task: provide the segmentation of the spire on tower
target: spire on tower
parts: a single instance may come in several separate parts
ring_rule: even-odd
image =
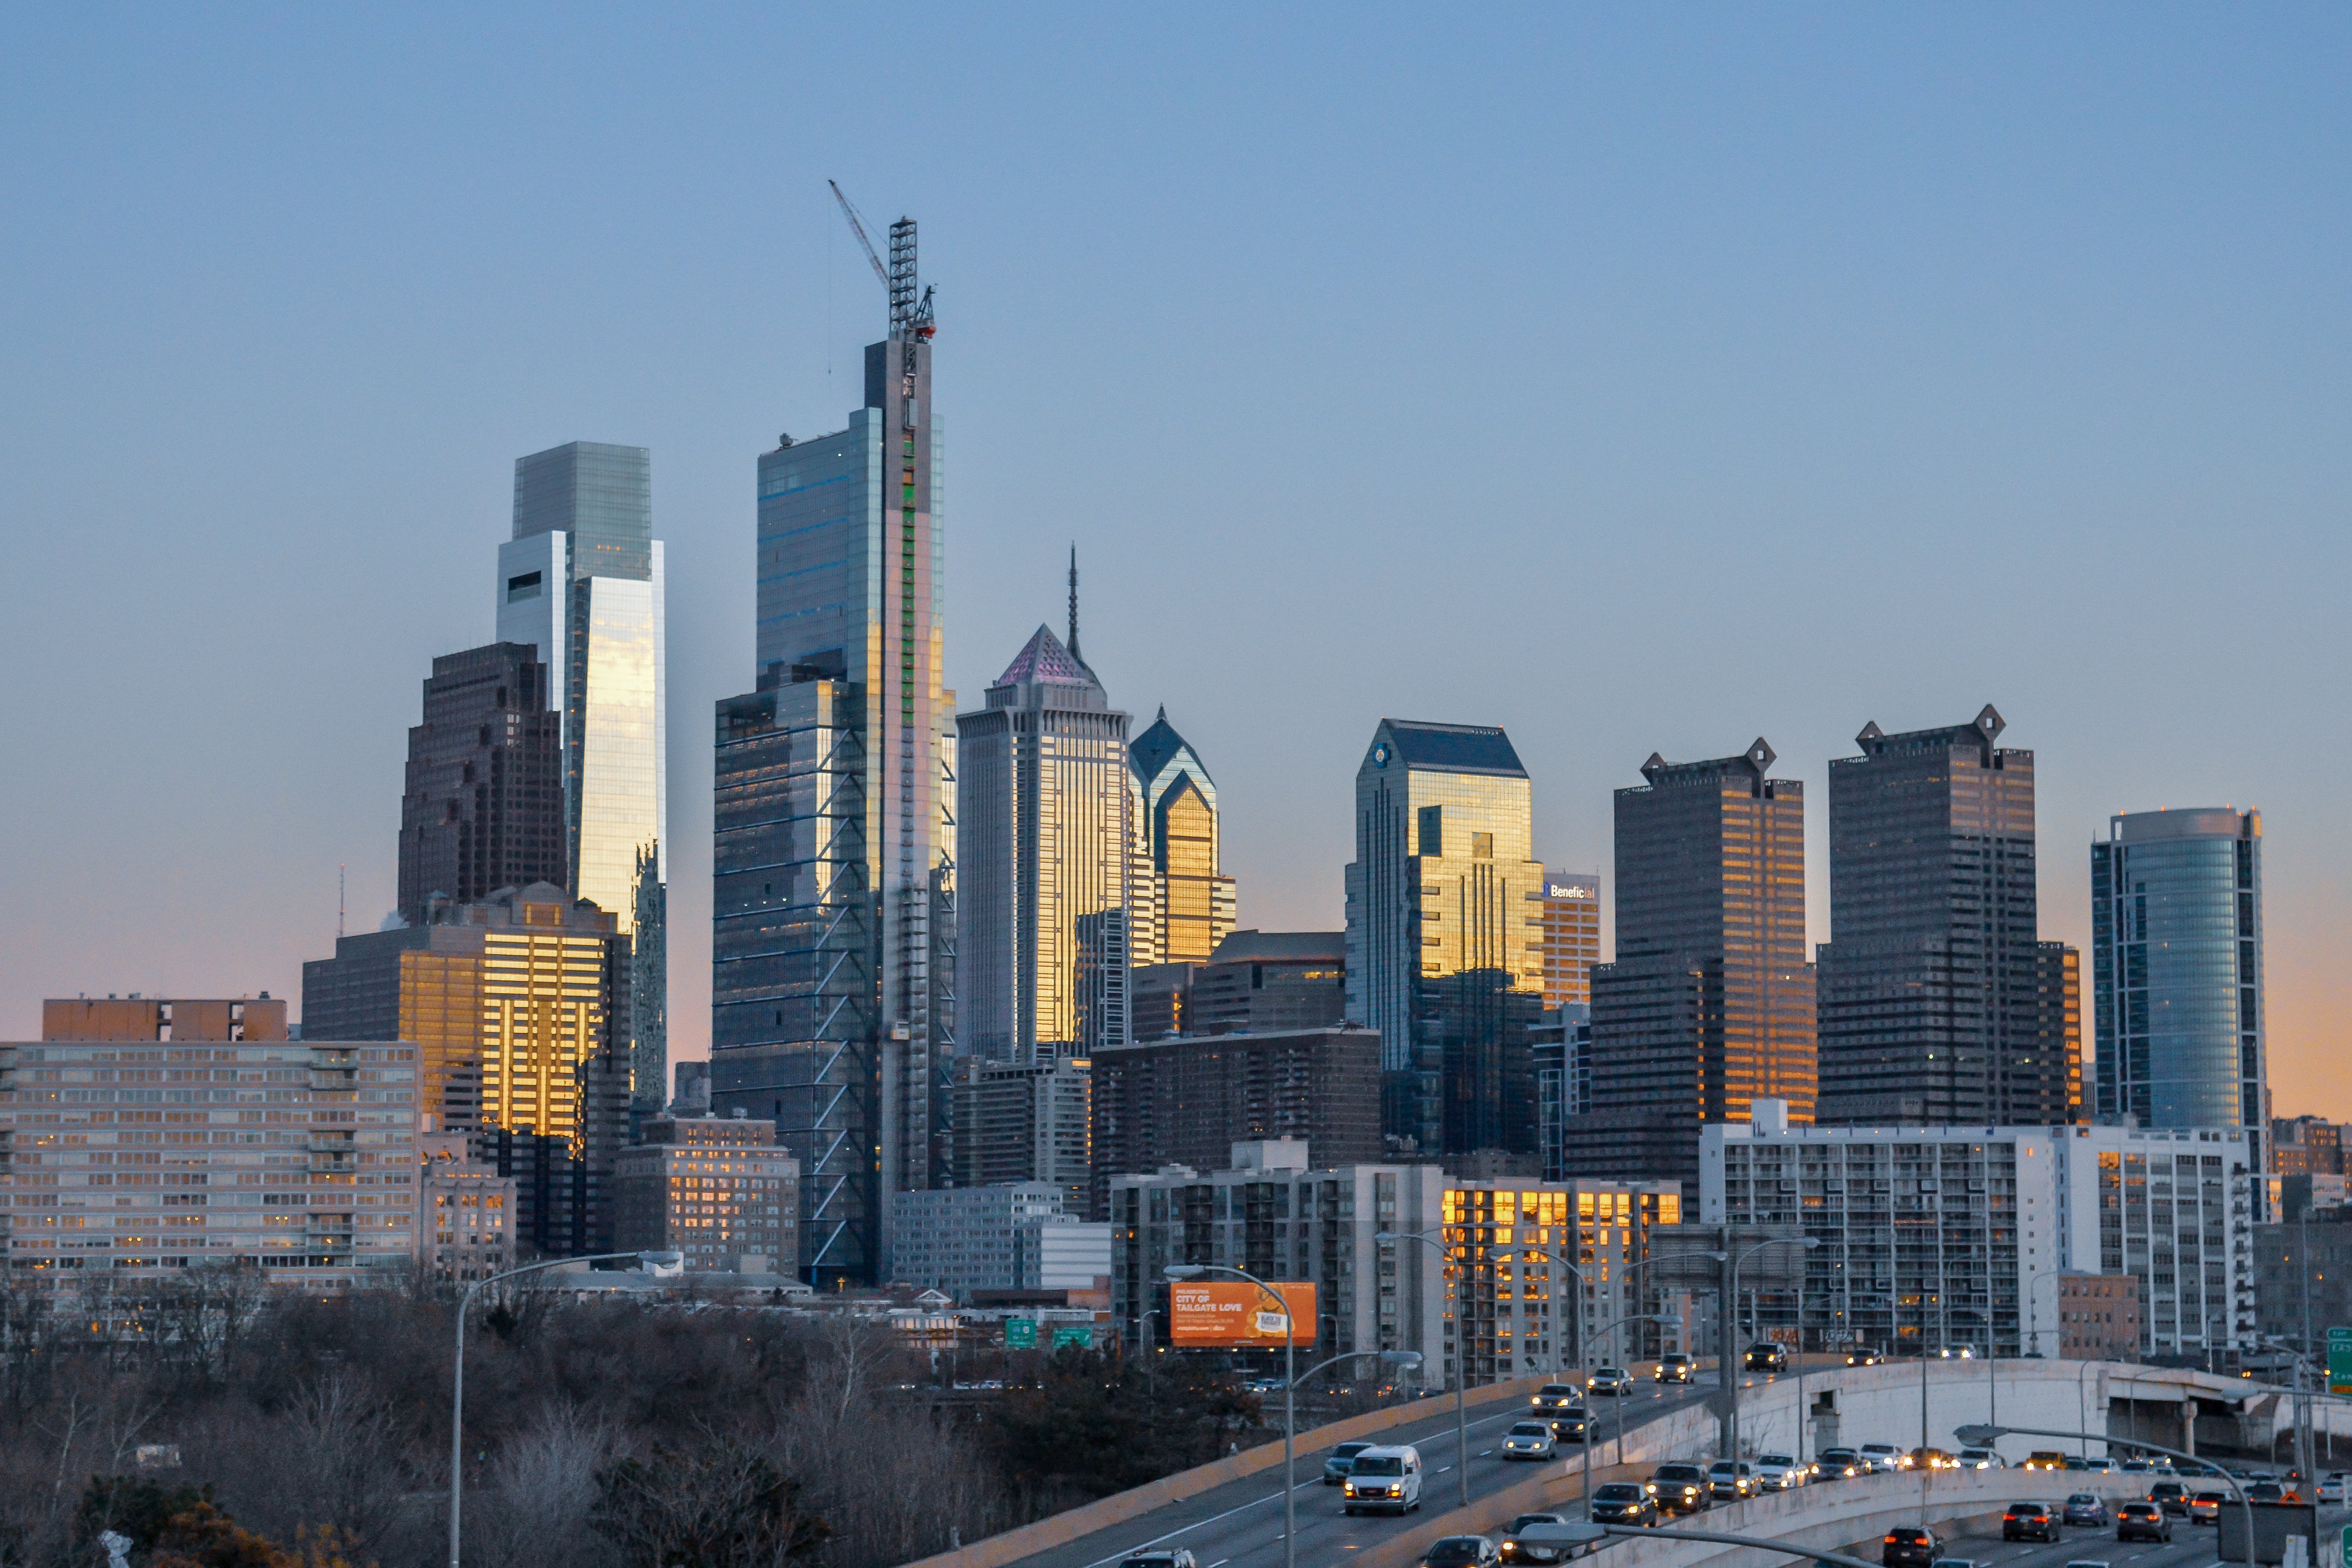
[[[1071,546],[1068,574],[1068,632],[1066,646],[1072,657],[1083,662],[1079,650],[1078,609],[1078,577],[1074,542]]]

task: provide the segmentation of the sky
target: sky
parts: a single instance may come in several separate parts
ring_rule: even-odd
[[[751,687],[754,458],[777,439],[841,428],[885,304],[825,186],[835,178],[876,223],[915,215],[939,314],[934,406],[947,432],[948,674],[968,708],[1039,622],[1061,622],[1066,552],[1079,550],[1086,655],[1139,726],[1162,704],[1217,779],[1244,926],[1337,929],[1355,770],[1381,716],[1506,725],[1534,779],[1538,853],[1555,867],[1609,869],[1612,797],[1645,759],[1725,756],[1763,735],[1810,789],[1811,937],[1828,940],[1825,777],[1858,731],[1963,723],[1990,700],[2037,759],[2042,934],[2088,938],[2087,847],[2117,811],[2229,804],[2263,810],[2274,1108],[2350,1119],[2352,814],[2326,802],[2352,767],[2345,686],[2352,12],[2321,6],[84,6],[0,12],[0,1037],[32,1037],[44,995],[299,994],[301,961],[331,954],[341,877],[349,930],[373,930],[392,905],[404,740],[433,656],[488,642],[514,458],[574,438],[648,446],[668,576],[673,1056],[707,1050],[711,703]]]

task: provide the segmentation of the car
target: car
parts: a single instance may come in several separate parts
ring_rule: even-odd
[[[1945,1450],[1930,1447],[1923,1447],[1911,1450],[1901,1458],[1902,1468],[1908,1471],[1953,1469],[1958,1468],[1959,1462],[1956,1457]]]
[[[1528,1512],[1517,1516],[1511,1521],[1505,1532],[1507,1538],[1536,1524],[1564,1524],[1569,1521],[1564,1515],[1549,1512]]]
[[[2344,1472],[2331,1472],[2318,1480],[2315,1496],[2317,1502],[2323,1505],[2341,1506],[2347,1501],[2347,1478]]]
[[[1810,1479],[1809,1468],[1800,1464],[1794,1457],[1784,1453],[1763,1453],[1754,1462],[1759,1490],[1785,1491],[1801,1486]]]
[[[1958,1464],[1960,1468],[1980,1469],[2001,1468],[2007,1468],[2006,1462],[1995,1450],[1980,1447],[1964,1447],[1958,1457]]]
[[[1494,1568],[1500,1559],[1495,1542],[1483,1533],[1442,1536],[1419,1558],[1419,1568]]]
[[[1743,1358],[1746,1370],[1776,1373],[1786,1370],[1790,1362],[1787,1349],[1777,1342],[1759,1342],[1749,1346]]]
[[[1520,1516],[1537,1522],[1515,1524],[1498,1545],[1498,1560],[1501,1564],[1552,1564],[1591,1552],[1593,1544],[1577,1538],[1583,1528],[1551,1515]]]
[[[1118,1568],[1198,1568],[1194,1553],[1187,1550],[1179,1549],[1169,1552],[1136,1552],[1122,1560]]]
[[[2067,1469],[2095,1473],[2114,1473],[2116,1469],[2116,1461],[2106,1455],[2068,1459],[2066,1466]]]
[[[1416,1447],[1411,1445],[1376,1446],[1361,1451],[1352,1459],[1350,1472],[1342,1484],[1344,1512],[1353,1514],[1362,1510],[1409,1512],[1421,1508],[1424,1468]]]
[[[2142,1500],[2124,1502],[2116,1511],[2116,1537],[2117,1542],[2148,1541],[2168,1544],[2171,1539],[2171,1525],[2169,1518],[2158,1505]]]
[[[1688,1384],[1692,1382],[1696,1372],[1696,1359],[1685,1352],[1665,1352],[1661,1357],[1654,1373],[1654,1381],[1660,1384]]]
[[[1923,1526],[1895,1526],[1885,1532],[1882,1544],[1882,1563],[1885,1568],[1929,1568],[1941,1557],[1944,1542],[1931,1530]]]
[[[1324,1461],[1323,1485],[1339,1485],[1349,1474],[1354,1457],[1375,1446],[1368,1441],[1350,1441],[1335,1445]]]
[[[2249,1501],[2258,1504],[2282,1502],[2285,1497],[2285,1488],[2276,1480],[2255,1480],[2246,1487],[2246,1495]]]
[[[1556,1441],[1573,1441],[1580,1443],[1586,1441],[1591,1423],[1590,1411],[1582,1405],[1571,1405],[1550,1412],[1549,1422]]]
[[[2156,1503],[2168,1515],[2185,1517],[2188,1511],[2188,1489],[2185,1484],[2178,1480],[2158,1479],[2150,1485],[2147,1500]]]
[[[2149,1462],[2144,1458],[2135,1458],[2124,1459],[2118,1467],[2123,1473],[2147,1474],[2152,1468]]]
[[[2105,1498],[2095,1492],[2074,1492],[2066,1499],[2063,1510],[2063,1522],[2067,1525],[2104,1528],[2113,1521]]]
[[[1675,1515],[1700,1511],[1712,1505],[1709,1479],[1706,1470],[1696,1463],[1675,1462],[1659,1466],[1644,1487],[1663,1515]]]
[[[2060,1512],[2051,1503],[2040,1501],[2019,1501],[2010,1505],[2003,1514],[2002,1535],[2004,1541],[2035,1540],[2054,1542],[2063,1539]]]
[[[1591,1517],[1596,1522],[1650,1527],[1657,1524],[1658,1511],[1656,1504],[1641,1485],[1629,1482],[1612,1482],[1597,1487],[1592,1495]]]
[[[1901,1451],[1895,1445],[1880,1443],[1864,1443],[1860,1449],[1868,1473],[1888,1473],[1901,1468]]]
[[[1569,1408],[1578,1404],[1583,1392],[1574,1384],[1561,1383],[1549,1383],[1540,1386],[1530,1398],[1531,1410],[1539,1413]]]
[[[1822,1451],[1818,1462],[1818,1475],[1823,1479],[1853,1479],[1869,1473],[1867,1463],[1859,1450],[1846,1447],[1831,1447]]]
[[[1881,1364],[1885,1359],[1883,1352],[1874,1348],[1858,1346],[1848,1352],[1845,1363],[1850,1366],[1869,1366]]]
[[[1974,1346],[1967,1344],[1942,1346],[1937,1352],[1940,1359],[1958,1359],[1965,1360],[1975,1359],[1977,1353]]]
[[[1505,1435],[1502,1444],[1503,1458],[1512,1460],[1543,1460],[1553,1457],[1555,1445],[1550,1424],[1544,1421],[1522,1421],[1512,1426]]]
[[[2067,1457],[2062,1451],[2049,1450],[2035,1450],[2030,1453],[2021,1468],[2030,1470],[2060,1470],[2069,1468]]]
[[[2218,1525],[2220,1509],[2229,1499],[2229,1494],[2221,1489],[2201,1489],[2190,1495],[2187,1504],[2187,1517],[2191,1523]]]
[[[1588,1391],[1594,1395],[1606,1394],[1614,1397],[1623,1397],[1632,1392],[1633,1378],[1625,1368],[1605,1366],[1595,1369],[1588,1380]]]
[[[1713,1463],[1708,1468],[1710,1497],[1716,1500],[1738,1500],[1757,1494],[1758,1489],[1753,1468],[1748,1463],[1723,1460]]]

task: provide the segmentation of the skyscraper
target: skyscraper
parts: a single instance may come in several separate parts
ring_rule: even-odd
[[[943,618],[942,433],[930,402],[931,321],[915,279],[915,224],[903,218],[890,231],[891,335],[866,351],[865,400],[843,430],[795,444],[788,437],[758,459],[756,690],[719,703],[714,856],[713,1101],[777,1123],[778,1140],[802,1164],[800,1268],[812,1282],[873,1281],[887,1265],[886,1194],[945,1179],[950,1072],[955,1044],[954,737],[944,723],[953,697],[940,687]]]
[[[1216,788],[1193,749],[1169,723],[1163,706],[1152,724],[1129,746],[1129,759],[1138,789],[1139,852],[1146,864],[1138,876],[1132,963],[1139,965],[1205,962],[1237,922],[1234,879],[1221,874],[1220,829]]]
[[[1531,785],[1502,729],[1382,719],[1358,773],[1355,788],[1356,858],[1345,872],[1348,1017],[1381,1036],[1383,1131],[1427,1153],[1465,1154],[1483,1148],[1533,1153],[1538,1128],[1528,1029],[1540,1020],[1543,962],[1538,907],[1543,868],[1531,856]]]
[[[1601,879],[1597,873],[1547,869],[1540,895],[1545,1006],[1553,1008],[1588,1004],[1591,996],[1591,968],[1601,961]]]
[[[1969,723],[1889,735],[1871,722],[1856,737],[1864,755],[1831,762],[1829,814],[1833,940],[1818,948],[1819,1121],[2026,1126],[2066,1122],[2074,1116],[2064,1035],[2045,1029],[2037,916],[2033,752],[1995,746],[2005,721],[1990,704]]]
[[[1646,784],[1615,794],[1616,942],[1614,962],[1595,968],[1592,979],[1591,1112],[1565,1122],[1562,1161],[1568,1174],[1676,1177],[1695,1197],[1701,1123],[1745,1120],[1755,1098],[1785,1099],[1797,1121],[1812,1117],[1816,1077],[1813,974],[1806,962],[1802,785],[1769,775],[1774,752],[1760,737],[1744,754],[1676,765],[1654,753],[1642,769]]]
[[[419,924],[435,896],[467,903],[498,889],[540,881],[563,883],[567,866],[560,716],[550,710],[548,668],[525,644],[496,643],[436,658],[424,685],[422,723],[411,728],[400,833],[397,908],[403,920]]]
[[[1128,768],[1128,714],[1110,709],[1100,681],[1048,628],[1042,626],[986,693],[984,709],[958,716],[958,818],[961,859],[960,977],[964,1045],[969,1050],[993,1058],[1024,1062],[1055,1056],[1087,1056],[1129,1039],[1129,925],[1134,899],[1137,792]]]
[[[2133,1115],[2144,1128],[2245,1126],[2259,1137],[2268,1115],[2263,979],[2260,813],[2226,808],[2131,813],[2112,817],[2107,839],[2092,844],[2093,936],[2097,1112],[2103,1119]]]

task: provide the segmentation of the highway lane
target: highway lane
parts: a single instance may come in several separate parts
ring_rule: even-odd
[[[1201,1568],[1278,1568],[1282,1561],[1282,1478],[1278,1467],[1023,1560],[1019,1568],[1110,1568],[1126,1553],[1149,1546],[1192,1551]],[[1328,1563],[1457,1505],[1454,1416],[1449,1411],[1382,1435],[1382,1442],[1415,1444],[1427,1469],[1421,1515],[1344,1515],[1338,1487],[1324,1487],[1320,1479],[1325,1449],[1301,1449],[1297,1457],[1298,1556],[1301,1563]],[[1597,1483],[1613,1458],[1620,1405],[1626,1432],[1710,1396],[1716,1381],[1708,1373],[1695,1385],[1638,1384],[1636,1393],[1622,1401],[1589,1400],[1599,1420],[1592,1464]],[[1499,1438],[1509,1425],[1528,1415],[1526,1405],[1516,1403],[1469,1413],[1469,1491],[1473,1500],[1530,1479],[1540,1467],[1499,1458]],[[1553,1463],[1580,1474],[1583,1457],[1572,1444]],[[1743,1374],[1742,1386],[1759,1386],[1775,1378]]]
[[[1958,1536],[1947,1542],[1947,1555],[1972,1560],[1982,1568],[2062,1568],[2074,1562],[2100,1563],[2110,1568],[2218,1568],[2218,1531],[2211,1526],[2195,1525],[2175,1519],[2173,1542],[2168,1545],[2116,1542],[2113,1526],[2101,1530],[2069,1528],[2063,1542],[2004,1542],[1997,1536]],[[2338,1530],[2352,1516],[2339,1509],[2321,1510],[2319,1528],[2323,1534]],[[2047,1500],[2063,1503],[2065,1489],[2054,1489]],[[1875,1550],[1861,1554],[1875,1562]]]

